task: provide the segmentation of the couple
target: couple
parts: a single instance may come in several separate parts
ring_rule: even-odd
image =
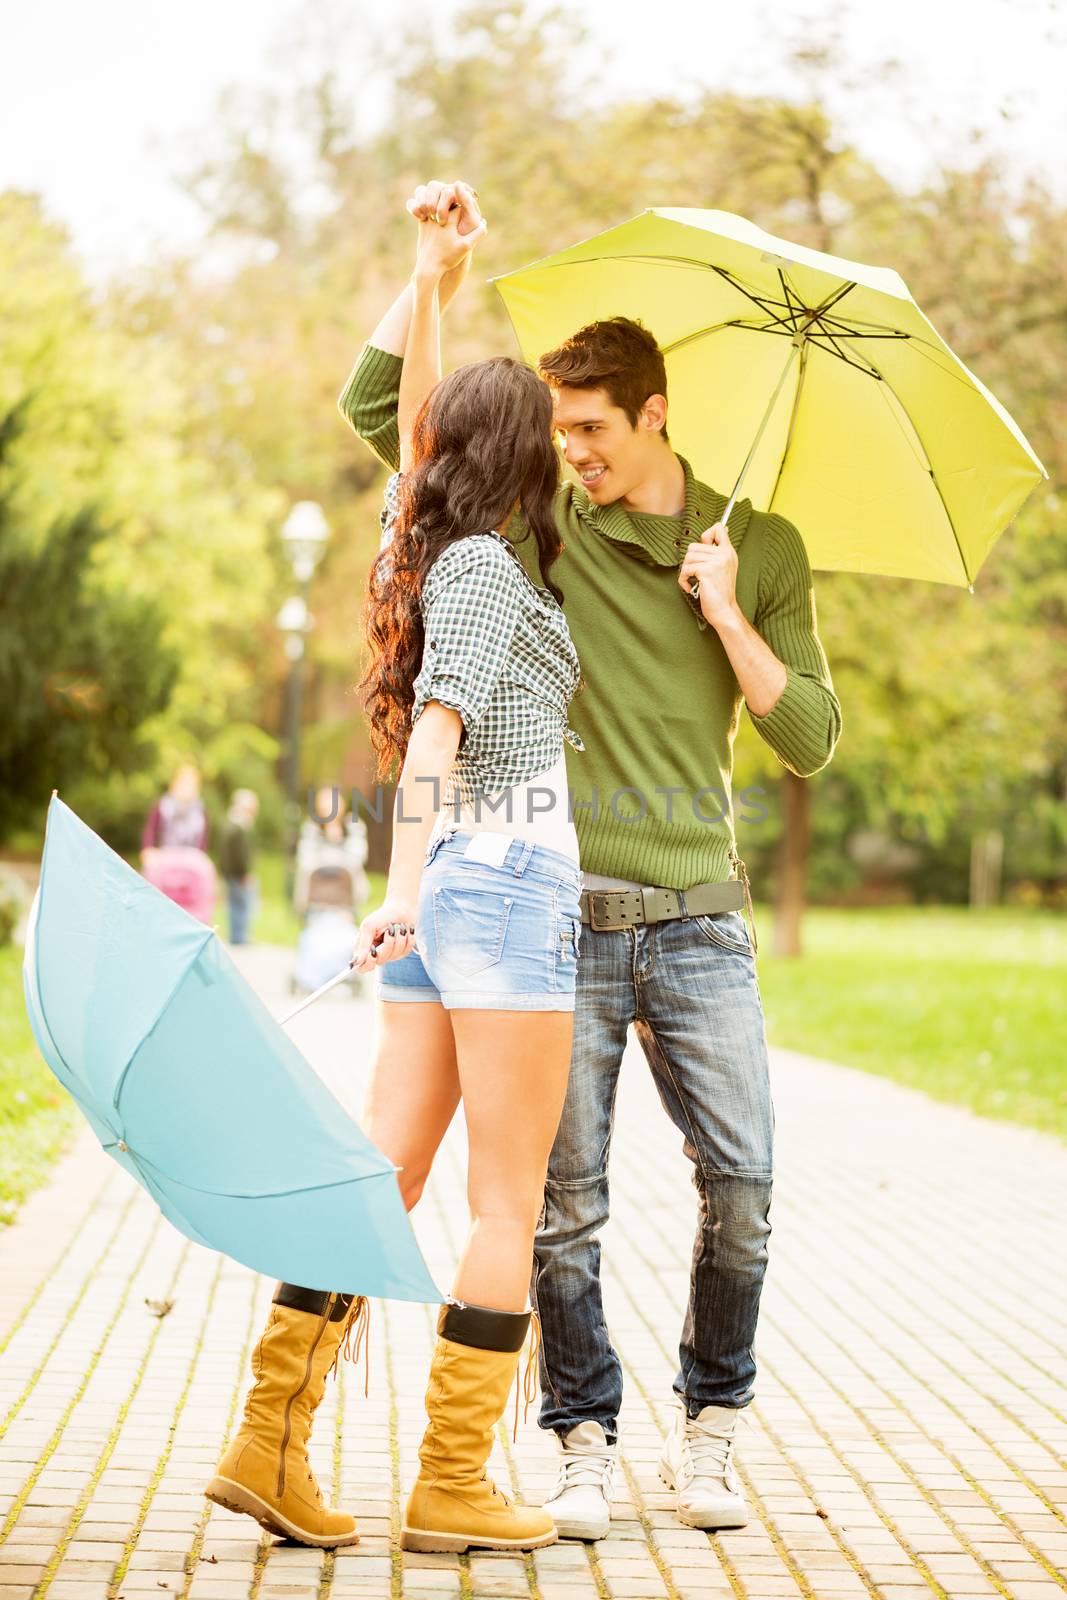
[[[462,1097],[469,1141],[470,1234],[438,1330],[426,1400],[429,1421],[401,1535],[409,1550],[534,1549],[561,1535],[592,1539],[608,1534],[622,1374],[603,1319],[598,1234],[608,1215],[607,1167],[620,1060],[632,1022],[693,1169],[698,1217],[671,1430],[660,1466],[683,1522],[700,1528],[741,1527],[747,1510],[731,1457],[736,1419],[753,1394],[753,1345],[769,1230],[772,1124],[763,1023],[729,806],[733,746],[742,700],[760,734],[788,768],[809,775],[831,758],[841,719],[816,631],[810,569],[796,529],[740,500],[724,528],[725,497],[699,482],[668,442],[665,363],[649,331],[621,317],[582,328],[531,370],[504,357],[461,368],[440,382],[438,315],[459,287],[485,225],[467,185],[428,183],[408,202],[419,232],[414,276],[370,338],[340,398],[345,418],[394,470],[369,590],[370,665],[362,684],[381,770],[402,757],[387,900],[360,925],[356,968],[376,970],[380,1020],[366,1131],[395,1164],[407,1206],[416,1204],[438,1146]],[[277,1533],[322,1546],[356,1542],[354,1519],[324,1506],[305,1453],[314,1413],[346,1334],[365,1309],[360,1299],[281,1283],[256,1352],[244,1420],[207,1493]],[[484,1473],[530,1323],[530,1269],[541,1332],[541,1425],[557,1435],[560,1477],[544,1509],[513,1504]],[[580,483],[560,483],[553,433]]]

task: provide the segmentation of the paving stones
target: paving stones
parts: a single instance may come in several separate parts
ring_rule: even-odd
[[[595,1547],[563,1542],[525,1559],[488,1553],[465,1557],[400,1555],[395,1542],[405,1493],[415,1473],[434,1317],[426,1307],[375,1304],[370,1337],[371,1393],[350,1365],[327,1390],[310,1451],[326,1493],[360,1517],[361,1546],[333,1554],[282,1543],[203,1500],[202,1489],[244,1400],[250,1350],[266,1315],[273,1284],[180,1238],[87,1133],[0,1241],[0,1600],[328,1600],[449,1600],[645,1600],[870,1600],[1040,1600],[1067,1591],[1067,1284],[1064,1269],[1067,1151],[1037,1134],[983,1121],[876,1079],[778,1051],[774,1059],[778,1162],[769,1271],[759,1334],[757,1402],[744,1417],[739,1460],[754,1512],[748,1527],[714,1537],[680,1526],[655,1471],[672,1399],[695,1204],[679,1137],[658,1106],[640,1051],[632,1045],[623,1068],[612,1171],[613,1219],[604,1236],[605,1300],[627,1379],[612,1536]],[[331,997],[297,1019],[292,1035],[344,1103],[359,1112],[374,1028],[370,1004]],[[429,1263],[444,1285],[465,1229],[462,1128],[453,1128],[414,1222]],[[536,1502],[555,1480],[555,1451],[530,1418],[515,1442],[502,1426],[490,1467],[507,1486]],[[254,948],[240,957],[275,1013],[286,1006],[287,955]],[[144,1299],[176,1302],[166,1319],[151,1316]]]

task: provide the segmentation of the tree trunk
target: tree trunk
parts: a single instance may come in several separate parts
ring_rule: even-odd
[[[779,850],[777,895],[774,938],[774,953],[779,956],[796,957],[801,954],[801,926],[804,907],[810,837],[810,788],[806,780],[787,770],[782,776],[783,818],[783,832]]]
[[[1000,903],[1004,840],[1001,830],[992,829],[972,836],[970,868],[970,905],[974,910],[993,906]]]

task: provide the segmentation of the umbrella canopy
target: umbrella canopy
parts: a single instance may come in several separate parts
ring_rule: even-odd
[[[171,1223],[193,1241],[222,1251],[251,1268],[306,1287],[430,1302],[441,1298],[423,1262],[404,1209],[392,1164],[368,1140],[240,976],[215,934],[150,885],[54,796],[49,811],[40,885],[31,914],[23,968],[29,1019],[44,1059],[84,1112],[106,1151],[142,1184]]]
[[[940,338],[895,271],[839,258],[780,239],[727,211],[656,208],[575,246],[495,280],[530,363],[588,322],[618,315],[640,320],[655,336],[667,360],[670,441],[702,480],[725,494],[747,466],[746,493],[757,508],[777,512],[798,525],[814,567],[970,584],[994,542],[1046,472],[1013,419]]]

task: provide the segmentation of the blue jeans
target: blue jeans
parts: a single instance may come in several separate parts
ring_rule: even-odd
[[[230,943],[234,945],[242,945],[250,942],[251,924],[257,900],[256,884],[235,878],[226,878],[230,929]]]
[[[600,1283],[600,1231],[608,1216],[608,1164],[618,1076],[629,1023],[634,1023],[664,1109],[682,1134],[697,1194],[697,1225],[675,1391],[692,1417],[708,1404],[739,1408],[751,1401],[755,1371],[752,1349],[767,1255],[771,1188],[773,1121],[762,1010],[745,922],[737,912],[682,918],[613,932],[582,926],[572,1062],[566,1103],[549,1163],[544,1209],[536,1238],[532,1294],[543,1329],[541,1427],[563,1433],[584,1420],[597,1420],[614,1440],[622,1395],[622,1372],[605,1324]]]

